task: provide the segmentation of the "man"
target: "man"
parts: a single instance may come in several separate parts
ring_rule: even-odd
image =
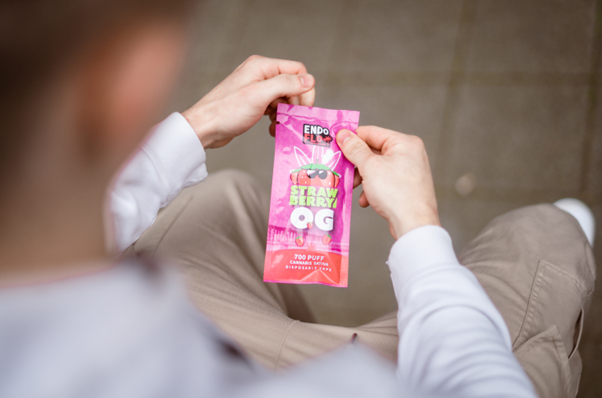
[[[184,39],[182,24],[190,6],[185,0],[113,0],[45,2],[35,1],[1,5],[7,23],[2,25],[3,119],[7,126],[3,134],[0,272],[0,397],[269,396],[494,396],[535,397],[524,367],[541,396],[574,396],[577,388],[580,362],[576,348],[583,307],[591,293],[595,270],[589,243],[575,218],[551,204],[522,209],[493,221],[461,256],[464,267],[456,259],[448,234],[440,227],[428,159],[420,139],[376,127],[360,127],[357,132],[341,131],[335,136],[344,153],[358,168],[356,185],[363,184],[362,206],[371,206],[386,219],[396,240],[388,261],[400,311],[358,328],[340,328],[309,323],[311,316],[294,287],[261,282],[267,215],[266,196],[246,174],[226,172],[207,178],[204,149],[222,147],[254,125],[265,113],[273,119],[279,101],[313,105],[313,78],[300,63],[252,56],[197,104],[182,114],[174,113],[155,128],[139,148],[168,94],[182,56]],[[117,250],[136,255],[114,260],[105,251],[106,188],[110,188],[109,217]],[[232,340],[190,304],[180,275],[158,258],[169,254],[184,271],[192,300],[236,340]],[[280,373],[268,372],[254,360],[272,368],[281,368],[338,348],[335,352]],[[366,345],[397,362],[397,369],[366,349]]]

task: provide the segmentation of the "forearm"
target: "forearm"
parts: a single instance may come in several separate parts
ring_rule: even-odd
[[[426,226],[412,231],[398,240],[392,250],[389,260],[396,296],[399,304],[398,329],[400,334],[398,376],[408,389],[423,394],[457,394],[464,397],[498,396],[503,397],[534,397],[535,394],[527,377],[512,353],[509,335],[503,319],[472,273],[457,262],[448,234],[440,227]]]
[[[144,231],[153,224],[160,209],[165,206],[184,188],[203,181],[207,176],[205,151],[194,131],[181,114],[174,113],[157,126],[146,141],[118,175],[110,192],[110,215],[112,223],[115,247],[119,253],[137,240]]]

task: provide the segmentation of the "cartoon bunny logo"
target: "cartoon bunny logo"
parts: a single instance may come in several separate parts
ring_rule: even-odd
[[[334,169],[340,160],[341,152],[334,152],[330,149],[322,147],[314,146],[312,150],[311,158],[306,155],[301,149],[294,147],[294,152],[299,168],[291,172],[290,178],[294,185],[309,186],[314,186],[334,188],[338,186],[340,179],[340,175]]]

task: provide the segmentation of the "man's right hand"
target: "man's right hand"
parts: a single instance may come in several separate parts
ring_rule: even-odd
[[[362,184],[364,191],[360,196],[359,203],[362,207],[372,206],[378,214],[385,218],[389,223],[391,233],[396,240],[411,230],[427,225],[440,225],[432,176],[424,144],[420,138],[373,126],[362,126],[357,129],[357,135],[348,130],[340,130],[335,138],[344,154],[357,168],[354,186]]]

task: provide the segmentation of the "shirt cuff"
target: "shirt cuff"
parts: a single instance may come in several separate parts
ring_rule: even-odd
[[[150,137],[142,146],[142,150],[147,153],[157,168],[163,179],[173,186],[171,190],[177,194],[181,188],[193,185],[206,179],[208,174],[206,166],[206,154],[203,147],[194,130],[183,116],[179,113],[173,113],[156,127]]]
[[[442,266],[456,265],[460,266],[454,251],[451,238],[447,232],[443,228],[436,226],[424,226],[413,230],[404,235],[396,241],[391,250],[387,264],[390,269],[392,278],[395,286],[401,287],[414,278],[419,275],[430,271],[435,268]]]

